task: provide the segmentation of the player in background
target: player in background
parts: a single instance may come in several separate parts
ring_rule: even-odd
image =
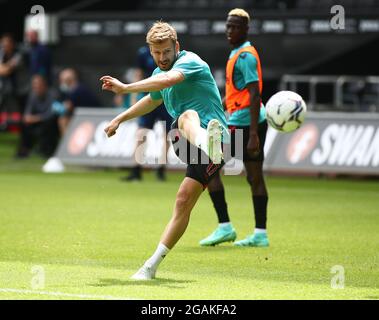
[[[234,9],[229,12],[226,23],[226,37],[232,48],[226,68],[226,93],[224,103],[229,114],[228,126],[231,131],[231,137],[232,157],[235,152],[235,146],[234,139],[236,138],[235,129],[243,130],[243,161],[247,176],[247,181],[250,186],[255,217],[255,231],[245,239],[235,242],[235,246],[268,247],[269,243],[266,230],[268,195],[263,174],[264,148],[267,126],[264,106],[261,101],[262,85],[262,76],[260,60],[256,50],[247,39],[250,18],[248,13],[242,9]],[[237,236],[229,217],[223,184],[219,172],[207,187],[217,214],[219,224],[216,230],[208,237],[200,241],[201,246],[211,246],[230,241],[234,241]]]
[[[175,119],[172,125],[174,135],[173,139],[174,149],[180,140],[186,140],[185,149],[192,146],[199,152],[206,157],[205,163],[201,161],[203,157],[198,158],[196,163],[189,161],[187,166],[186,175],[181,184],[177,193],[172,217],[163,234],[156,250],[132,278],[138,280],[149,280],[154,278],[159,264],[181,237],[185,231],[189,222],[190,214],[199,197],[216,173],[221,169],[224,164],[221,142],[224,138],[228,142],[228,134],[226,120],[218,88],[207,63],[194,53],[180,49],[176,31],[172,26],[164,22],[156,22],[148,32],[146,40],[149,45],[151,54],[158,67],[154,71],[152,77],[130,84],[125,84],[110,76],[105,76],[101,78],[103,90],[109,90],[117,94],[124,94],[136,92],[151,92],[128,109],[117,116],[106,126],[105,131],[108,137],[114,135],[117,129],[122,122],[138,117],[151,112],[164,102],[166,108],[169,114]],[[177,155],[180,156],[182,150],[176,149]]]
[[[163,138],[164,143],[161,157],[159,160],[159,165],[156,172],[157,178],[160,181],[166,181],[165,167],[167,154],[169,147],[169,143],[167,143],[166,135],[170,130],[172,119],[163,104],[151,112],[138,118],[138,124],[139,128],[136,134],[137,143],[136,148],[135,157],[137,165],[132,168],[129,175],[121,178],[124,181],[137,181],[142,180],[142,168],[141,163],[143,163],[144,151],[143,145],[147,134],[147,130],[152,130],[157,121],[163,121],[165,130],[164,139]],[[135,73],[135,82],[151,76],[151,75],[156,67],[154,60],[151,55],[148,46],[144,46],[139,49],[137,55],[137,63],[138,67]]]

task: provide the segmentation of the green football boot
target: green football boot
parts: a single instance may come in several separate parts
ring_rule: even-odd
[[[234,242],[237,237],[235,230],[232,226],[222,227],[218,226],[217,228],[211,235],[204,239],[200,241],[200,245],[203,246],[214,246],[221,243],[226,242]]]
[[[262,233],[258,234],[255,234],[248,236],[244,239],[236,242],[234,244],[235,246],[246,247],[268,247],[269,245],[269,241],[267,235],[268,234]]]

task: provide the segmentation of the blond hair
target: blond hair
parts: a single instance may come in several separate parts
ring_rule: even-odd
[[[233,9],[228,13],[228,16],[237,16],[242,17],[247,19],[247,22],[250,22],[250,17],[248,13],[243,9],[237,8]]]
[[[168,23],[162,21],[158,21],[153,24],[153,25],[148,32],[146,37],[146,41],[149,45],[158,44],[168,39],[172,40],[175,44],[177,40],[177,33],[175,29]]]

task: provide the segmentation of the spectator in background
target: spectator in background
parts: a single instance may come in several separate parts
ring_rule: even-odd
[[[22,58],[21,53],[17,52],[15,42],[13,36],[10,34],[3,34],[0,40],[0,130],[5,130],[10,121],[11,118],[15,119],[20,117],[20,103],[18,93],[17,70],[20,66],[22,62]]]
[[[115,107],[124,108],[122,109],[127,109],[134,104],[139,100],[145,96],[145,94],[143,93],[130,93],[125,95],[119,94],[115,94],[113,102]],[[138,68],[133,70],[128,70],[125,75],[125,83],[130,83],[138,81],[142,79],[143,79],[143,71]]]
[[[30,74],[32,76],[36,74],[43,75],[50,85],[52,81],[51,72],[51,66],[52,60],[50,51],[48,47],[40,43],[39,38],[39,33],[35,30],[31,29],[26,32],[26,38],[28,46],[26,50],[26,53],[28,57]]]
[[[100,103],[93,93],[83,84],[79,81],[78,73],[72,68],[66,68],[60,72],[59,77],[59,87],[61,95],[59,99],[60,103],[55,103],[53,107],[54,111],[58,114],[59,118],[58,119],[59,128],[62,136],[64,134],[72,115],[75,108],[78,107],[99,107]]]
[[[35,142],[38,142],[39,146],[39,152],[42,156],[47,158],[53,155],[58,142],[59,136],[57,122],[57,118],[52,109],[52,105],[55,99],[55,95],[53,91],[49,89],[47,81],[42,75],[33,75],[31,83],[31,89],[23,118],[21,130],[21,138],[19,148],[16,157],[20,158],[24,158],[29,156]]]

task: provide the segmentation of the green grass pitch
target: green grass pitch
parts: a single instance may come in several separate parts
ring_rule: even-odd
[[[164,228],[171,215],[176,192],[184,173],[170,173],[167,184],[156,182],[153,173],[146,173],[144,182],[128,184],[118,181],[123,172],[113,170],[72,172],[61,174],[44,174],[40,172],[42,161],[35,157],[22,161],[11,160],[15,140],[6,135],[0,136],[0,299],[262,299],[379,299],[379,186],[377,181],[335,180],[308,178],[289,178],[267,177],[267,183],[270,195],[268,221],[268,229],[271,246],[267,248],[235,248],[230,243],[208,248],[199,247],[198,241],[209,234],[217,224],[216,217],[208,194],[204,193],[192,213],[190,224],[184,236],[161,264],[156,280],[151,282],[136,282],[128,279],[154,251]],[[224,178],[230,214],[240,240],[252,231],[253,225],[252,207],[249,190],[243,176],[229,176]],[[344,288],[332,288],[334,274],[330,270],[336,265],[344,267]],[[44,284],[39,280],[44,274]]]

